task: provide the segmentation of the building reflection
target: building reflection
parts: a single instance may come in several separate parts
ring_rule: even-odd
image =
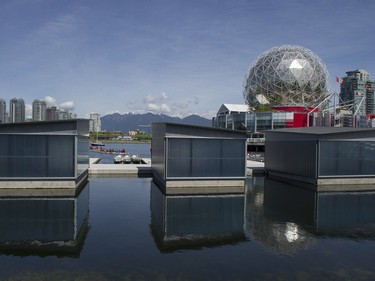
[[[153,181],[151,183],[151,228],[154,239],[160,251],[165,252],[171,252],[183,249],[198,249],[202,247],[214,247],[227,244],[237,243],[246,240],[244,232],[244,194],[226,195],[165,195]]]
[[[266,197],[264,190],[264,186],[266,183],[266,179],[262,177],[254,177],[249,179],[248,178],[246,193],[246,216],[245,220],[246,226],[246,233],[251,240],[254,240],[271,250],[282,253],[293,253],[306,248],[310,245],[313,240],[311,234],[300,228],[298,224],[290,220],[279,220],[271,213],[267,210],[265,205]]]
[[[315,192],[305,187],[259,177],[249,179],[246,194],[246,233],[253,239],[273,250],[280,252],[293,252],[310,247],[318,235],[327,235],[341,237],[366,238],[375,236],[375,192],[361,192],[355,193],[343,192],[337,193]]]
[[[75,197],[19,197],[19,194],[15,197],[0,198],[0,254],[23,256],[31,255],[40,256],[60,256],[79,257],[81,251],[88,231],[89,199],[89,182]]]

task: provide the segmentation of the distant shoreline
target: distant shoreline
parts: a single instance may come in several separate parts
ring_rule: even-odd
[[[116,140],[105,140],[107,141],[102,141],[103,144],[151,144],[151,140],[147,141],[143,141],[129,140],[125,140],[127,141],[123,140],[120,141]]]

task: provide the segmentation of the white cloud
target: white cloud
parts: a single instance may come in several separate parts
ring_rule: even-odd
[[[170,107],[166,104],[161,104],[160,109],[163,113],[170,113],[171,111]]]
[[[162,92],[162,93],[154,95],[148,95],[143,98],[143,102],[146,106],[147,111],[158,114],[160,113],[169,114],[172,112],[170,105],[168,105],[168,96],[166,93]],[[138,107],[133,104],[130,104],[129,108],[135,109]],[[140,111],[139,107],[137,111]],[[144,107],[145,106],[141,107],[144,108]]]
[[[147,103],[147,109],[151,111],[159,111],[160,109],[161,108],[157,105],[153,103],[149,103],[148,105]]]
[[[56,99],[50,96],[47,96],[43,99],[46,101],[48,107],[49,106],[56,106]]]
[[[168,99],[168,97],[166,93],[162,92],[162,93],[155,95],[148,95],[143,98],[143,103],[147,104],[150,103],[155,103],[163,101]]]
[[[147,104],[147,110],[152,112],[155,113],[162,113],[166,114],[171,113],[171,111],[170,107],[166,104],[161,104],[159,105],[154,103],[151,103]]]
[[[75,106],[73,101],[66,101],[68,102],[64,102],[60,104],[60,108],[67,110],[74,110],[74,108]]]

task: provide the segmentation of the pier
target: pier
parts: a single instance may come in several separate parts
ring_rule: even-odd
[[[142,158],[141,164],[100,164],[100,158],[90,158],[90,165],[88,171],[90,176],[96,177],[107,176],[152,176],[151,159],[147,158]]]
[[[142,158],[142,164],[100,164],[100,158],[90,158],[90,165],[88,171],[90,176],[96,177],[115,176],[152,176],[153,174],[151,163],[151,159],[147,158]],[[258,175],[264,175],[264,162],[253,161],[251,160],[247,160],[247,176]]]

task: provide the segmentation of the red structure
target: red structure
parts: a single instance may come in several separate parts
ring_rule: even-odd
[[[318,108],[309,107],[297,106],[275,106],[271,108],[276,111],[283,112],[293,112],[294,114],[294,118],[288,122],[287,123],[287,128],[291,128],[308,127],[308,123],[310,127],[313,122],[313,118],[312,113],[316,113],[320,111],[319,110]]]

